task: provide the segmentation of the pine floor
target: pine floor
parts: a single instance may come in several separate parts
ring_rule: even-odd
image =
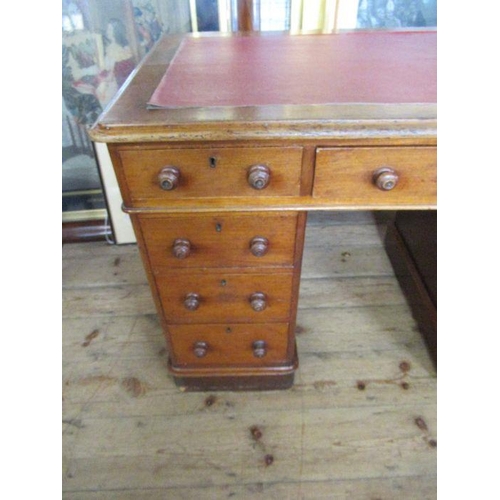
[[[300,363],[293,388],[287,391],[182,393],[174,385],[166,370],[167,354],[136,245],[110,245],[105,242],[63,245],[63,450],[62,490],[64,499],[283,499],[436,499],[437,438],[436,433],[436,373],[383,247],[384,222],[370,212],[340,213],[310,213],[307,227],[298,315],[297,340]]]

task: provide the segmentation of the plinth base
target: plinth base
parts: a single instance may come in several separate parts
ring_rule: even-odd
[[[288,389],[293,386],[295,371],[298,366],[297,350],[291,363],[285,366],[250,368],[239,367],[203,368],[191,368],[175,366],[169,362],[169,370],[177,386],[183,391],[248,391],[279,390]]]

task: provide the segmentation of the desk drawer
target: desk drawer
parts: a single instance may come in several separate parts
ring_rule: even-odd
[[[221,269],[220,272],[181,272],[174,274],[156,276],[156,282],[167,323],[217,323],[222,321],[229,322],[262,322],[275,321],[288,322],[291,310],[293,273],[289,272],[272,273],[266,274],[225,272]]]
[[[136,203],[154,200],[172,200],[185,198],[208,197],[275,196],[290,196],[299,195],[302,159],[302,147],[274,147],[250,148],[154,149],[120,149],[119,156],[122,164],[124,177],[131,202]]]
[[[437,156],[435,147],[353,147],[349,148],[317,148],[316,153],[316,161],[313,197],[322,198],[330,202],[348,206],[359,205],[401,206],[417,204],[422,205],[435,205],[437,200]]]
[[[174,268],[278,266],[293,267],[296,228],[298,216],[293,213],[273,214],[263,213],[242,215],[222,214],[213,215],[163,216],[139,215],[140,224],[153,270],[165,270]]]
[[[224,324],[210,325],[177,325],[169,327],[170,339],[172,351],[172,361],[174,365],[195,366],[261,366],[283,364],[287,362],[288,341],[288,323],[254,324]]]

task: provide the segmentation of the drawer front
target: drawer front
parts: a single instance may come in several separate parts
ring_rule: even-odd
[[[284,196],[299,195],[302,158],[302,148],[298,147],[277,148],[273,147],[258,148],[180,149],[121,149],[119,154],[123,169],[124,178],[133,204],[153,200],[161,201],[198,197]],[[259,190],[249,184],[249,174],[253,183],[262,178],[269,182]],[[177,174],[171,170],[166,167],[175,167]],[[257,165],[263,168],[252,170]]]
[[[216,273],[211,272],[201,273],[181,273],[157,276],[156,281],[165,316],[168,323],[217,323],[222,321],[233,322],[258,322],[277,321],[288,322],[291,308],[293,274],[291,272],[266,274],[239,274],[232,272],[225,273],[221,271]]]
[[[435,205],[437,201],[437,156],[435,147],[376,147],[364,148],[353,147],[351,148],[318,148],[316,152],[316,161],[313,197],[321,198],[340,205],[368,205],[379,206],[398,205],[403,206],[417,204],[422,205]]]
[[[235,215],[171,216],[167,217],[139,215],[141,230],[145,240],[150,262],[154,271],[158,271],[175,268],[271,266],[293,266],[296,229],[298,214],[259,214]]]
[[[172,352],[171,358],[174,365],[195,366],[260,366],[285,364],[288,347],[288,323],[272,323],[270,324],[229,324],[203,325],[177,325],[169,327]]]

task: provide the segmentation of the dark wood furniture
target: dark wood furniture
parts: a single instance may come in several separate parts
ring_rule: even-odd
[[[104,220],[86,220],[81,222],[67,222],[62,224],[62,244],[69,243],[106,240],[106,238],[112,239],[113,236],[111,226]]]
[[[169,368],[179,386],[185,389],[265,389],[290,387],[298,361],[294,335],[306,214],[311,210],[435,210],[436,200],[436,32],[357,32],[327,35],[215,35],[166,37],[157,45],[91,130],[92,140],[107,142],[124,201],[124,208],[131,216],[141,253],[169,349]]]
[[[437,367],[437,211],[401,211],[396,214],[393,223],[388,226],[385,241],[385,247],[394,269],[397,277],[425,340],[434,363]]]

